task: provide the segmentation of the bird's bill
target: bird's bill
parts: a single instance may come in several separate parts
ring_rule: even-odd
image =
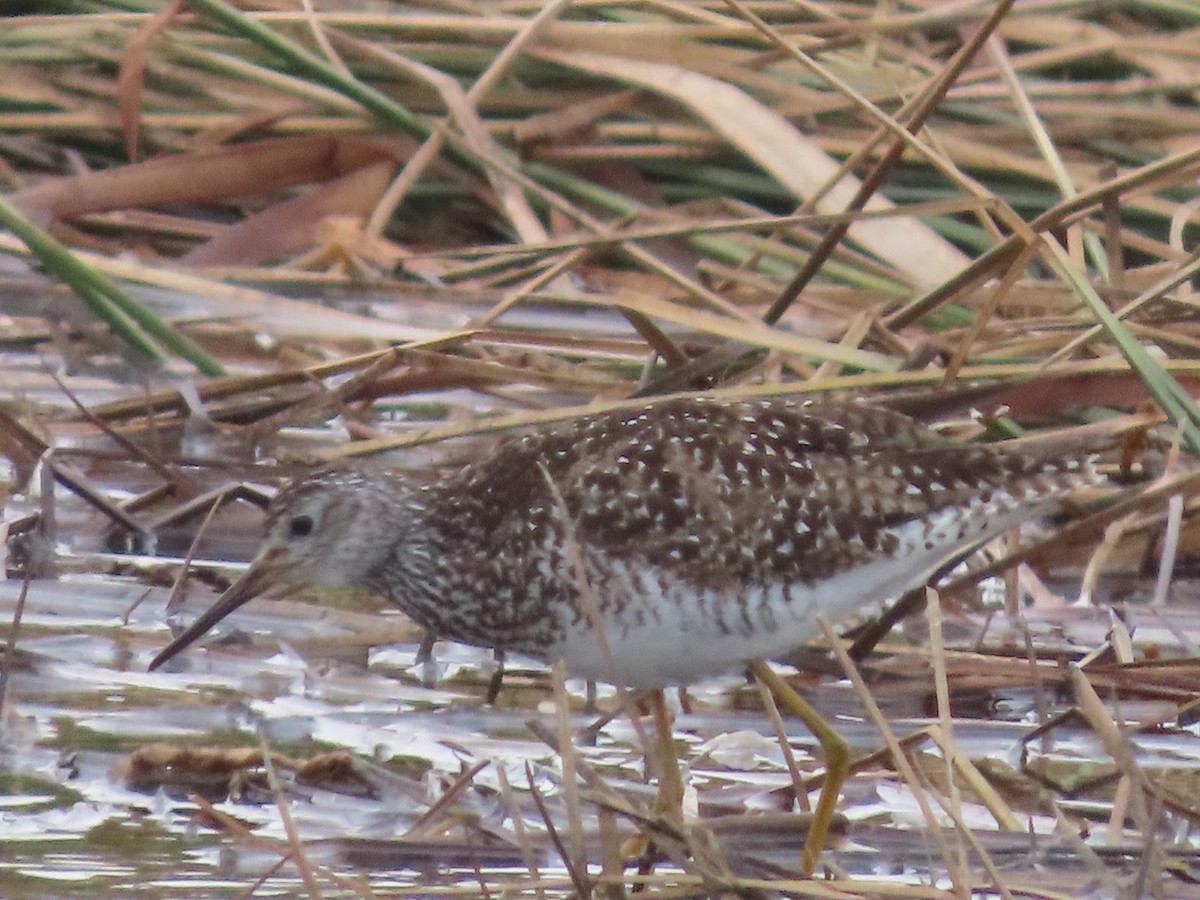
[[[192,644],[232,612],[264,591],[266,587],[274,581],[271,566],[261,565],[256,561],[247,572],[227,588],[214,604],[160,652],[155,657],[149,665],[148,670],[153,671]]]

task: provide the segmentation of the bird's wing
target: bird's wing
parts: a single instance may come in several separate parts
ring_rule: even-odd
[[[556,485],[579,543],[595,550],[679,569],[698,581],[813,581],[884,556],[952,548],[979,530],[973,527],[1023,502],[1064,492],[1080,466],[994,448],[949,444],[908,418],[857,406],[755,409],[751,406],[708,411],[692,419],[634,424],[628,420],[609,432],[606,452],[585,454],[559,474]]]
[[[681,399],[657,402],[637,411],[595,415],[506,442],[485,460],[464,472],[452,502],[461,506],[451,517],[502,553],[523,558],[536,548],[574,543],[585,550],[679,569],[698,581],[811,581],[905,549],[911,542],[930,540],[953,547],[955,515],[985,517],[1001,506],[1064,491],[1072,462],[1059,463],[996,448],[951,444],[906,416],[860,404],[749,401],[736,403]]]

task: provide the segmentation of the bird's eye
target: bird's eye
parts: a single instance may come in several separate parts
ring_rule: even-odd
[[[296,538],[306,537],[312,533],[314,525],[312,517],[307,515],[299,515],[292,518],[289,523],[289,533],[291,537]]]

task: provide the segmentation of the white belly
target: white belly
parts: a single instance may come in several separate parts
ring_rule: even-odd
[[[630,599],[619,623],[605,620],[602,641],[599,630],[578,622],[546,657],[551,661],[563,659],[574,676],[640,688],[650,688],[687,683],[735,670],[749,661],[780,655],[821,634],[817,613],[835,623],[927,579],[936,564],[928,564],[914,574],[914,559],[882,559],[811,587],[802,584],[753,586],[739,596],[714,590],[698,593],[680,586],[663,593],[653,581],[630,572],[631,580],[642,582],[643,593]]]
[[[666,590],[647,572],[632,569],[617,559],[605,564],[620,585],[619,615],[602,618],[600,630],[586,622],[563,622],[565,637],[544,656],[552,662],[563,659],[572,674],[595,680],[622,683],[630,687],[649,688],[688,683],[734,670],[752,660],[780,655],[821,634],[818,613],[835,625],[867,607],[923,584],[939,567],[973,543],[987,540],[1014,524],[1037,514],[1045,503],[1021,505],[1001,496],[990,501],[975,501],[965,510],[944,509],[925,521],[910,522],[893,532],[901,539],[896,556],[882,557],[809,586],[803,583],[752,585],[742,589],[697,589],[675,580]]]

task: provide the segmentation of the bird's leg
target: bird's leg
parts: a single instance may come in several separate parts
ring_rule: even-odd
[[[421,667],[421,680],[422,686],[428,689],[433,689],[437,685],[436,666],[432,656],[437,637],[431,630],[426,630],[424,634],[415,659],[416,664]]]
[[[649,700],[655,725],[659,786],[653,811],[677,826],[683,826],[683,815],[684,787],[673,737],[673,721],[665,701],[663,689],[655,689],[650,692]]]
[[[504,650],[496,649],[494,652],[495,669],[490,677],[485,702],[489,705],[494,705],[501,689],[505,670],[506,655]]]
[[[654,721],[655,733],[652,750],[647,744],[647,767],[651,765],[652,754],[657,757],[653,762],[658,771],[659,786],[651,812],[652,816],[664,819],[676,827],[682,827],[683,813],[684,788],[676,751],[672,737],[673,722],[665,701],[663,689],[647,690],[647,698]],[[644,834],[640,834],[624,842],[621,852],[625,858],[646,857],[653,849],[653,841]]]
[[[824,846],[836,808],[837,798],[849,772],[850,762],[849,746],[810,705],[793,689],[765,661],[757,660],[749,663],[748,668],[772,693],[780,703],[802,721],[818,741],[825,757],[826,772],[818,802],[812,816],[802,855],[802,871],[809,876],[815,869],[819,855]]]

